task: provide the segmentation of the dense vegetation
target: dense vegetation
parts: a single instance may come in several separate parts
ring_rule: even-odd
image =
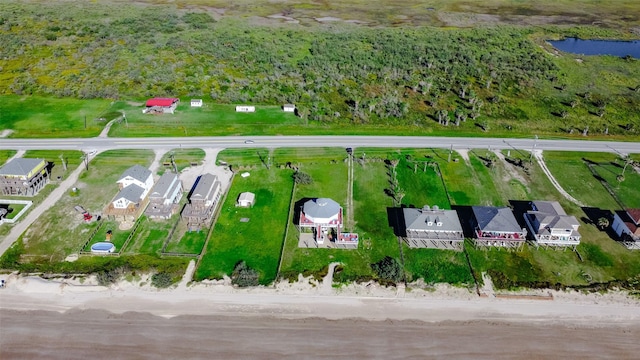
[[[547,28],[543,36],[538,29],[506,26],[468,29],[412,28],[372,28],[350,25],[317,26],[307,29],[292,25],[254,26],[230,18],[217,22],[207,13],[184,11],[169,7],[146,7],[87,4],[71,7],[65,4],[37,5],[8,2],[0,11],[0,94],[47,94],[62,97],[127,99],[157,96],[178,96],[209,97],[220,103],[255,103],[268,104],[297,103],[302,118],[327,123],[372,124],[409,124],[426,127],[463,126],[487,131],[498,127],[524,131],[550,129],[548,121],[559,121],[552,131],[578,129],[590,126],[591,131],[604,131],[608,124],[631,125],[626,128],[611,126],[611,133],[632,130],[640,100],[640,92],[633,91],[640,83],[640,66],[636,60],[590,60],[580,64],[547,54],[533,39],[568,34],[566,30]],[[602,31],[612,37],[617,33]]]

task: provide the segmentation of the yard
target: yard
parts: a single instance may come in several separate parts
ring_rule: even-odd
[[[25,254],[49,256],[53,261],[62,261],[68,254],[77,252],[87,240],[97,225],[96,221],[89,223],[84,222],[81,214],[75,211],[74,207],[79,205],[93,215],[100,214],[118,191],[117,180],[124,170],[136,163],[147,166],[153,158],[153,152],[145,150],[116,150],[98,154],[91,162],[87,171],[83,171],[75,185],[77,192],[71,191],[57,202],[55,206],[46,211],[23,235],[23,240],[25,244]],[[116,224],[105,223],[94,238],[102,241],[106,236],[107,226],[114,232],[112,239],[120,239],[120,234]]]
[[[251,175],[247,177],[235,176],[229,192],[221,207],[219,216],[209,240],[205,253],[200,262],[195,274],[195,280],[212,279],[219,279],[225,274],[230,275],[238,262],[245,261],[248,266],[258,271],[260,275],[259,280],[261,284],[269,284],[276,279],[278,266],[289,208],[293,183],[291,170],[257,168],[248,171]],[[235,206],[238,195],[245,191],[253,192],[257,200],[252,208],[240,208]]]
[[[640,188],[640,175],[630,165],[626,168],[624,181],[618,181],[617,176],[622,174],[624,163],[617,154],[609,153],[577,153],[544,151],[544,157],[548,167],[562,187],[571,195],[588,206],[613,210],[621,207],[603,185],[597,175],[605,181],[621,201],[627,206],[640,206],[640,191],[636,190]],[[631,158],[638,159],[638,154],[632,154]],[[595,170],[595,174],[590,170],[589,165]]]

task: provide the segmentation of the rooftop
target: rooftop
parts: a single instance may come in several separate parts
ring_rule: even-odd
[[[473,212],[479,227],[482,231],[489,232],[493,231],[498,232],[509,232],[520,233],[522,230],[516,219],[511,209],[507,207],[477,206],[472,206]]]
[[[403,210],[406,228],[408,230],[441,231],[449,231],[462,232],[462,229],[456,210],[432,210],[412,208],[404,208]]]
[[[144,183],[152,174],[150,170],[140,165],[134,165],[123,172],[123,173],[120,177],[120,181],[126,177],[130,177]]]
[[[151,192],[150,197],[156,197],[165,198],[168,196],[172,189],[174,189],[178,181],[179,183],[178,175],[167,171],[160,178]]]
[[[10,161],[0,168],[0,175],[9,175],[26,176],[45,159],[29,158],[15,158]]]
[[[338,203],[333,200],[329,198],[316,198],[308,201],[304,203],[303,208],[303,212],[307,217],[318,218],[330,218],[335,216],[340,213],[341,207]]]

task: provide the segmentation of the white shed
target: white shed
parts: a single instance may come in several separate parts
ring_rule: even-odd
[[[243,207],[251,207],[254,205],[255,201],[255,194],[250,192],[244,192],[239,195],[236,206]]]
[[[203,100],[201,99],[191,99],[190,105],[192,106],[190,107],[202,107],[203,105]]]
[[[295,112],[296,106],[293,104],[284,104],[282,108],[284,112]]]
[[[255,112],[255,106],[243,105],[240,105],[236,106],[236,112]]]

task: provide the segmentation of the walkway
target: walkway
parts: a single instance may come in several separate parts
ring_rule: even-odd
[[[542,150],[534,150],[534,156],[539,164],[541,168],[555,188],[567,199],[580,207],[584,207],[585,205],[573,197],[564,190],[551,173],[549,169],[547,168],[546,164],[542,155]]]

